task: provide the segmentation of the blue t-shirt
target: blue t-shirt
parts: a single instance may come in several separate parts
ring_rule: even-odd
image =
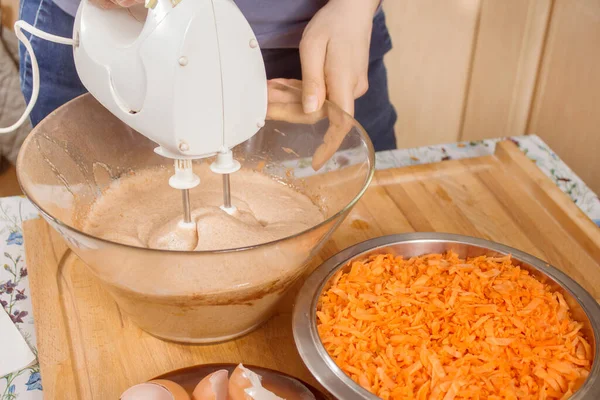
[[[310,20],[321,7],[326,4],[327,0],[235,0],[237,5],[250,23],[259,42],[261,48],[294,48],[298,47],[303,31]],[[68,14],[75,16],[80,0],[53,0],[55,4]]]

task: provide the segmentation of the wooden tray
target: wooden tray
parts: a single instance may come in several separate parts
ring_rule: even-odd
[[[413,231],[433,231],[457,233],[485,238],[515,247],[545,260],[567,272],[596,297],[600,299],[600,230],[529,160],[510,142],[499,143],[495,156],[380,171],[368,191],[314,262],[314,266],[346,247],[376,236]],[[25,242],[45,399],[115,399],[127,387],[172,370],[201,363],[242,362],[279,370],[319,387],[301,361],[294,345],[291,329],[291,309],[297,287],[289,293],[276,316],[259,329],[244,337],[224,344],[205,346],[181,345],[158,340],[141,331],[122,315],[112,299],[100,286],[77,257],[67,249],[61,238],[42,219],[24,223]]]

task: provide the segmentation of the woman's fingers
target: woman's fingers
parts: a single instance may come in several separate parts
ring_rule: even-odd
[[[348,134],[354,125],[353,119],[348,114],[336,107],[332,106],[328,106],[329,126],[325,134],[323,143],[317,149],[313,157],[312,166],[315,171],[317,171],[322,168],[325,164],[338,150],[347,134]]]
[[[339,107],[331,106],[327,107],[329,120],[329,126],[324,137],[324,143],[317,149],[313,158],[312,166],[315,171],[319,170],[335,153],[339,148],[343,141],[354,125],[353,118],[349,117],[354,114],[354,95],[355,85],[353,79],[340,74],[333,76],[327,83],[329,90],[329,100]]]
[[[302,104],[299,102],[295,103],[269,103],[266,116],[267,120],[283,121],[293,123],[310,125],[314,124],[323,119],[327,116],[324,110],[322,109],[316,112],[308,114],[304,113]]]
[[[317,149],[313,157],[312,165],[314,170],[319,170],[335,153],[339,148],[345,137],[355,124],[349,113],[354,113],[354,87],[352,78],[337,77],[331,80],[329,95],[331,101],[338,106],[331,105],[320,107],[318,111],[310,113],[305,112],[303,100],[298,89],[304,86],[301,82],[296,80],[280,79],[268,81],[268,96],[269,102],[267,110],[267,119],[294,123],[311,125],[327,117],[329,118],[329,126],[324,136],[323,142]]]
[[[288,79],[275,79],[267,81],[268,99],[269,103],[301,103],[302,99],[300,90],[302,89],[302,82],[298,80]]]
[[[327,84],[328,90],[328,100],[335,104],[347,113],[354,116],[354,109],[355,101],[354,92],[356,85],[357,78],[349,70],[346,74],[341,72],[328,74]],[[332,71],[342,71],[342,69],[334,66],[327,68]]]
[[[302,81],[291,79],[274,79],[268,81],[267,85],[268,91],[268,98],[267,119],[285,121],[293,123],[308,124],[313,124],[326,117],[324,110],[322,108],[318,111],[309,114],[305,113],[303,108],[301,91],[302,87]]]
[[[314,34],[307,30],[300,44],[300,50],[299,48],[302,70],[302,80],[303,88],[302,101],[304,112],[308,114],[319,110],[322,106],[325,100],[326,96],[325,77],[324,68],[327,49],[327,37],[323,35]]]
[[[299,48],[302,71],[302,109],[308,118],[299,115],[298,100],[292,95],[274,87],[269,99],[271,108],[269,115],[274,118],[297,121],[314,121],[313,112],[322,109],[326,98],[339,107],[327,105],[325,113],[318,113],[318,117],[325,116],[329,117],[329,125],[322,144],[313,155],[313,168],[318,171],[338,149],[346,136],[354,125],[353,115],[355,99],[363,95],[368,89],[369,46],[371,40],[372,18],[381,0],[330,0],[315,15],[305,29]]]
[[[364,72],[359,77],[353,92],[355,100],[362,96],[367,92],[369,88],[368,77],[368,72]]]
[[[302,89],[302,81],[297,79],[276,78],[268,81],[268,84],[275,86],[278,85],[290,86],[296,89]]]

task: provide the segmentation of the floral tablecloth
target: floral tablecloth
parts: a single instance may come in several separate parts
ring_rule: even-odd
[[[36,210],[27,199],[18,197],[0,198],[0,268],[0,303],[17,327],[35,354],[36,342],[31,302],[29,296],[29,287],[27,269],[23,244],[22,221],[38,217]],[[0,378],[0,400],[27,399],[41,399],[42,384],[38,364],[25,369]],[[0,340],[2,340],[2,332],[0,332]]]
[[[0,198],[0,268],[0,302],[29,344],[35,353],[36,345],[34,323],[32,314],[26,263],[23,245],[22,221],[38,217],[36,210],[27,200],[21,197],[10,198]],[[578,206],[595,222],[600,226],[600,199],[559,158],[538,136],[531,135],[511,138],[529,158],[536,162],[537,166],[557,184],[559,188],[569,195]],[[376,168],[382,169],[488,155],[493,153],[496,144],[500,139],[490,140],[380,152],[376,156]],[[42,399],[42,383],[38,364],[1,378],[0,379],[0,400],[19,400]]]

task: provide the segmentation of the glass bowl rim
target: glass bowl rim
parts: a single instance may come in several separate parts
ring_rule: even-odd
[[[60,227],[92,240],[96,240],[107,244],[130,249],[155,252],[160,254],[194,255],[227,253],[245,251],[274,245],[303,236],[316,230],[334,221],[353,208],[369,187],[374,175],[375,167],[375,152],[370,138],[362,125],[350,115],[326,99],[323,107],[331,107],[335,110],[352,119],[361,138],[367,147],[369,170],[361,189],[348,204],[335,213],[318,224],[289,236],[258,244],[233,248],[213,250],[187,251],[145,248],[116,242],[91,235],[67,224],[54,217],[29,194],[23,182],[21,165],[24,161],[26,150],[37,135],[37,132],[43,128],[44,120],[32,130],[23,143],[17,159],[17,178],[21,189],[26,197],[38,210],[45,218]],[[87,97],[94,97],[89,93],[85,93],[60,106],[52,115]],[[277,82],[272,84],[301,95],[300,89]]]

